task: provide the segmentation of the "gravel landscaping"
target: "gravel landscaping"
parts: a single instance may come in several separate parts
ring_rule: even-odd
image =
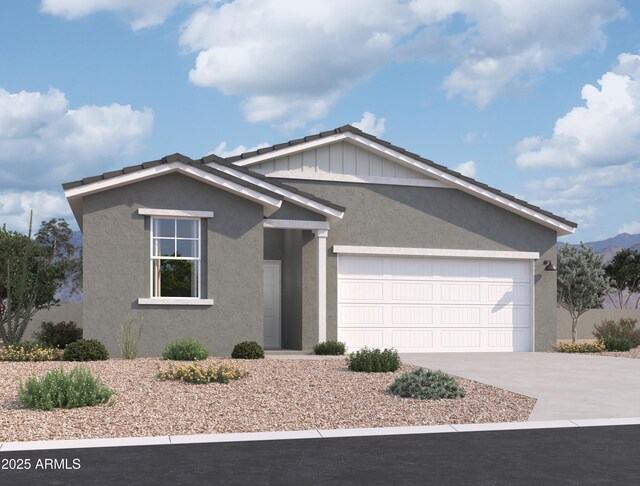
[[[597,354],[601,356],[620,357],[630,358],[635,359],[640,359],[640,347],[634,348],[629,351],[624,352],[620,351],[605,351]]]
[[[144,358],[131,361],[121,360],[82,363],[54,362],[24,363],[0,362],[0,441],[14,441],[245,432],[297,430],[320,428],[345,428],[520,421],[526,421],[535,403],[535,399],[461,378],[457,380],[467,393],[464,399],[420,401],[395,397],[386,390],[396,376],[415,367],[406,365],[396,373],[357,373],[349,371],[343,359],[270,359],[232,362],[250,373],[249,377],[227,384],[194,385],[180,382],[161,382],[155,377],[158,367],[166,367],[171,363],[153,358]],[[17,398],[18,381],[32,374],[40,376],[52,369],[61,367],[68,370],[76,366],[83,366],[98,374],[106,384],[116,391],[115,402],[111,405],[46,412],[20,408]],[[203,364],[220,363],[220,359],[208,359]]]

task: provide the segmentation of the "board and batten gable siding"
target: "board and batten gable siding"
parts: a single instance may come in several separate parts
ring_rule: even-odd
[[[338,142],[291,155],[278,158],[251,166],[252,170],[265,175],[283,174],[287,172],[298,173],[320,173],[372,177],[383,177],[409,179],[431,180],[430,178],[370,151],[347,142]]]
[[[138,351],[140,356],[160,356],[167,342],[184,337],[198,337],[213,355],[228,356],[236,342],[254,340],[261,343],[263,339],[263,227],[263,207],[257,204],[183,175],[170,174],[87,196],[84,202],[83,225],[84,290],[83,323],[85,337],[98,339],[106,345],[112,356],[120,356],[118,345],[118,329],[130,316],[145,324]],[[212,306],[138,305],[137,298],[150,298],[150,219],[137,213],[140,208],[213,211],[215,218],[203,220],[202,231],[203,256],[202,261],[203,297],[215,300]]]
[[[327,339],[337,339],[337,256],[332,249],[334,245],[483,250],[538,252],[541,256],[535,263],[534,282],[535,324],[534,339],[535,349],[539,351],[551,350],[556,340],[556,273],[544,271],[543,261],[547,259],[556,262],[556,232],[550,229],[458,190],[438,188],[364,184],[323,181],[287,180],[288,184],[346,207],[344,219],[332,223],[328,233],[327,250]],[[302,293],[303,349],[310,349],[317,338],[316,275],[315,241],[311,232],[304,232],[302,244]]]

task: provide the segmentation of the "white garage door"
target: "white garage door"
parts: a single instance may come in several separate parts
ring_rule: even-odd
[[[401,352],[510,351],[532,351],[532,265],[530,260],[450,258],[383,256],[353,256],[339,255],[338,260],[338,337],[351,350],[366,346],[379,348],[392,347]]]

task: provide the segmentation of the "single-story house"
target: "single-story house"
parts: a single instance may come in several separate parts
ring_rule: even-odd
[[[340,128],[225,159],[212,154],[196,161],[179,154],[62,185],[83,236],[84,274],[83,322],[86,336],[103,341],[111,352],[118,354],[118,330],[131,317],[144,323],[140,355],[160,355],[166,342],[182,337],[197,337],[216,355],[228,355],[238,341],[254,340],[269,348],[306,350],[325,340],[341,340],[351,349],[366,347],[393,347],[402,352],[550,350],[556,341],[556,274],[550,269],[556,262],[557,236],[573,233],[577,224],[347,125]]]

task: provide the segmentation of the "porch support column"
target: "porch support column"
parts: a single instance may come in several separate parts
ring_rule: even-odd
[[[326,299],[326,266],[327,242],[328,230],[324,229],[315,229],[314,233],[316,237],[317,261],[318,268],[317,269],[317,300],[318,310],[317,314],[318,322],[318,342],[322,342],[326,341],[326,310],[327,306]]]

